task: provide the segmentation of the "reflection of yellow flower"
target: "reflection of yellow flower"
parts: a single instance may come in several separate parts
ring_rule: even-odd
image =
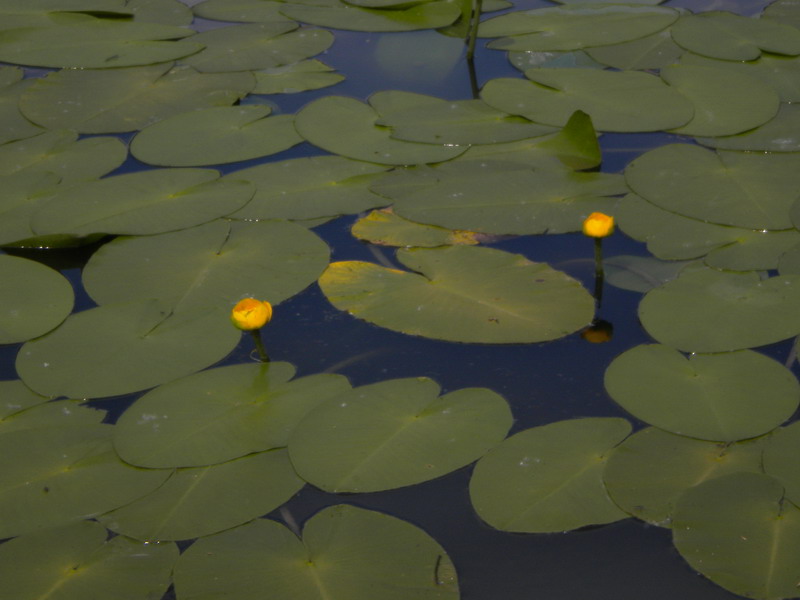
[[[583,233],[589,237],[598,238],[606,237],[612,234],[614,230],[614,217],[598,212],[593,212],[583,221]]]
[[[591,326],[583,330],[580,335],[586,341],[594,344],[609,342],[613,335],[613,325],[609,322],[601,319],[597,319],[592,322]]]
[[[238,328],[246,331],[259,329],[271,320],[272,314],[272,307],[269,302],[257,300],[253,298],[244,298],[238,302],[231,312],[231,319],[234,325]]]

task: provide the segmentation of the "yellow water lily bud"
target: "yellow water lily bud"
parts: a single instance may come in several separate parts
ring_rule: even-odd
[[[250,331],[255,330],[260,328],[270,321],[272,316],[272,307],[270,303],[252,298],[244,298],[237,303],[232,310],[231,315],[231,319],[234,325],[241,330]]]
[[[598,212],[593,212],[583,221],[583,233],[587,236],[595,238],[601,238],[606,237],[612,234],[614,230],[614,217]]]

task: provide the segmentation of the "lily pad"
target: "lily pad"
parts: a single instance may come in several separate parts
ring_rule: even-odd
[[[344,80],[344,75],[334,72],[333,68],[315,59],[310,59],[283,66],[263,70],[255,72],[256,84],[253,94],[290,94],[332,86]]]
[[[165,483],[153,492],[127,505],[100,517],[99,521],[114,531],[142,541],[159,542],[194,538],[211,534],[239,525],[270,512],[291,498],[306,483],[295,474],[285,449],[253,454],[218,465],[176,470]]]
[[[313,144],[332,153],[351,158],[379,164],[398,165],[433,163],[449,160],[463,153],[468,148],[441,144],[425,144],[392,139],[390,129],[376,125],[380,116],[374,108],[352,98],[337,96],[328,96],[312,102],[299,111],[295,118],[295,126],[300,135]]]
[[[19,68],[3,66],[0,70],[0,114],[0,145],[12,141],[27,138],[41,133],[42,129],[24,117],[19,108],[19,100],[23,93],[35,82],[31,79],[20,81],[23,72]]]
[[[0,419],[6,420],[16,414],[44,403],[51,399],[46,396],[41,396],[23,384],[21,380],[6,380],[0,382]]]
[[[285,3],[269,0],[205,0],[193,6],[192,10],[196,16],[208,19],[231,22],[270,22],[284,20],[289,20],[280,14],[279,10]]]
[[[623,70],[645,70],[658,69],[676,62],[679,57],[684,53],[683,49],[674,43],[669,30],[663,30],[647,36],[633,40],[616,44],[592,47],[585,49],[586,54],[592,59],[604,65]]]
[[[55,270],[32,260],[6,255],[0,255],[0,344],[7,344],[25,341],[42,335],[58,326],[72,311],[74,300],[74,292],[68,280]]]
[[[31,226],[37,235],[65,233],[80,235],[95,233],[138,235],[148,235],[188,228],[210,221],[234,211],[247,203],[254,193],[254,186],[244,181],[221,180],[217,171],[209,169],[164,169],[143,171],[114,176],[71,187],[55,194],[39,206],[31,221]]]
[[[762,281],[756,273],[721,272],[710,269],[683,272],[677,279],[649,292],[639,305],[639,318],[648,333],[660,342],[683,351],[707,353],[724,352],[761,346],[792,337],[800,333],[800,315],[796,309],[800,300],[800,276],[794,275],[774,277]]]
[[[0,178],[3,186],[3,193],[0,197],[0,240],[0,246],[7,246],[25,241],[35,236],[31,226],[31,219],[39,205],[51,197],[55,190],[60,180],[57,175],[47,172],[42,172],[20,172]]]
[[[623,510],[640,519],[661,527],[670,527],[676,502],[684,491],[705,481],[729,474],[743,471],[760,473],[762,452],[767,443],[764,438],[734,443],[717,443],[695,439],[666,432],[654,427],[649,427],[635,433],[617,446],[608,461],[603,474],[603,479],[610,496]]]
[[[611,450],[630,433],[631,426],[626,420],[615,418],[584,418],[557,422],[525,430],[512,436],[493,449],[476,464],[469,487],[472,504],[479,516],[491,526],[502,531],[541,533],[565,531],[591,525],[610,523],[628,516],[608,498],[602,479],[602,472]]]
[[[36,81],[20,98],[20,109],[28,119],[49,129],[67,128],[83,133],[113,133],[137,130],[169,116],[200,108],[231,105],[252,90],[255,85],[255,78],[250,72],[214,74],[203,74],[185,66],[172,68],[171,64],[103,70],[69,69],[54,72]]]
[[[618,255],[611,257],[605,258],[603,262],[606,283],[622,289],[638,292],[646,292],[675,278],[685,268],[694,261],[665,261],[652,257],[629,255]]]
[[[194,228],[153,236],[119,238],[105,245],[92,256],[83,271],[83,282],[87,291],[99,305],[137,299],[158,298],[169,310],[183,313],[200,309],[229,311],[241,297],[255,297],[277,304],[301,291],[316,280],[328,263],[329,249],[316,235],[302,226],[283,221],[266,221],[249,223],[229,222],[217,220]]]
[[[318,156],[273,162],[233,172],[227,178],[252,182],[256,187],[255,197],[241,209],[231,214],[230,218],[251,220],[274,219],[301,220],[361,212],[388,203],[385,198],[368,190],[370,183],[387,170],[386,166],[360,162],[337,156]]]
[[[611,397],[634,416],[647,423],[676,434],[714,441],[730,442],[759,436],[776,428],[793,414],[800,404],[800,386],[791,371],[773,359],[749,350],[720,354],[692,354],[689,358],[664,345],[639,345],[621,354],[612,361],[605,374],[605,387]]]
[[[796,558],[800,552],[800,509],[784,498],[784,489],[775,479],[763,474],[743,472],[713,479],[686,491],[678,500],[673,523],[673,539],[676,547],[690,566],[717,584],[734,593],[760,599],[789,598],[796,595],[797,571]]]
[[[48,396],[67,396],[75,398],[93,398],[123,394],[141,390],[181,377],[213,364],[227,355],[240,340],[240,332],[230,325],[226,307],[219,310],[196,310],[189,314],[173,314],[169,307],[157,300],[145,299],[107,305],[73,314],[56,330],[48,335],[26,343],[17,354],[16,368],[22,380],[33,390]]]
[[[147,127],[135,136],[130,145],[131,155],[143,162],[155,165],[180,167],[219,164],[242,161],[278,153],[303,141],[294,128],[294,115],[279,115],[270,117],[271,108],[264,105],[247,105],[241,106],[200,109],[167,118]]]
[[[460,596],[452,562],[439,544],[417,527],[393,517],[348,505],[334,505],[319,512],[306,522],[301,539],[285,527],[271,520],[259,519],[241,527],[199,540],[181,555],[175,570],[175,585],[178,597],[187,600],[210,594],[233,597],[239,600],[256,600],[263,597],[264,589],[278,589],[294,600],[316,600],[320,598],[363,600],[373,599],[376,589],[380,590],[381,600],[455,600]]]
[[[178,547],[173,543],[143,544],[122,536],[107,539],[107,530],[94,521],[82,521],[73,525],[29,534],[3,544],[0,550],[0,572],[5,592],[17,600],[33,600],[47,597],[62,600],[79,600],[87,598],[113,597],[118,600],[145,600],[162,596],[170,585],[172,567],[178,557]]]
[[[509,113],[523,116],[535,122],[563,127],[575,111],[580,110],[590,115],[596,129],[601,131],[632,132],[654,131],[679,127],[690,121],[694,112],[692,105],[686,98],[654,75],[636,71],[606,71],[589,68],[535,68],[524,71],[528,81],[514,78],[501,78],[490,80],[482,89],[481,98],[489,105]]]
[[[287,363],[277,362],[266,364],[246,364],[223,367],[202,372],[160,387],[144,395],[127,410],[118,421],[115,433],[115,447],[122,457],[131,464],[152,467],[200,466],[219,463],[255,452],[286,446],[291,432],[299,421],[315,406],[329,397],[338,395],[350,389],[346,379],[340,375],[328,374],[313,375],[290,382],[295,369]]]
[[[112,425],[87,424],[68,427],[47,427],[14,431],[1,435],[0,440],[2,470],[0,474],[0,508],[7,517],[0,525],[0,535],[5,538],[54,527],[100,514],[126,504],[158,487],[170,475],[168,470],[142,470],[124,463],[114,452],[111,442]]]
[[[800,428],[797,422],[786,427],[780,429],[769,439],[769,443],[764,446],[763,463],[764,471],[769,475],[778,479],[785,488],[787,498],[797,505],[800,501],[800,471],[796,460],[800,446]]]
[[[434,226],[420,224],[402,218],[388,210],[374,210],[354,223],[351,232],[355,237],[376,245],[411,247],[434,247],[448,245],[474,245],[479,243],[479,234],[466,231],[456,231]]]
[[[754,129],[737,135],[708,138],[704,137],[697,139],[699,143],[712,148],[731,150],[770,152],[800,152],[800,108],[800,104],[781,104],[777,113],[773,119]]]
[[[452,24],[460,16],[461,11],[455,2],[443,1],[435,1],[416,3],[409,7],[387,10],[357,7],[338,0],[325,0],[314,5],[295,2],[285,2],[279,11],[285,16],[302,22],[329,28],[355,31],[388,32],[410,31],[439,28]]]
[[[439,477],[477,460],[505,437],[513,421],[509,407],[501,396],[485,388],[460,389],[439,397],[440,387],[428,377],[389,380],[356,388],[317,405],[291,433],[288,449],[292,464],[302,478],[319,488],[332,493],[374,492],[411,485]]]
[[[372,263],[353,261],[333,262],[318,281],[324,293],[336,307],[380,326],[410,334],[461,342],[504,343],[530,343],[560,338],[581,329],[590,322],[593,314],[593,299],[577,281],[543,263],[534,263],[521,256],[493,249],[470,246],[454,246],[445,248],[398,250],[397,259],[412,271],[391,270]]]
[[[47,427],[71,427],[77,425],[98,424],[102,422],[106,415],[106,411],[82,405],[80,400],[57,400],[47,402],[16,412],[9,417],[0,419],[0,434],[5,434],[14,431]]]

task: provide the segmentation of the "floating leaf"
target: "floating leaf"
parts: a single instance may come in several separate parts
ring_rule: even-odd
[[[482,89],[481,98],[489,105],[512,114],[520,115],[538,123],[559,126],[564,126],[577,109],[589,114],[595,127],[601,131],[631,132],[654,131],[683,126],[693,117],[692,104],[678,92],[653,75],[635,71],[606,71],[588,68],[533,68],[524,72],[529,81],[513,78],[501,78],[490,80]]]
[[[289,435],[299,421],[315,406],[329,397],[345,392],[350,388],[344,376],[330,374],[315,375],[289,382],[295,369],[287,363],[275,362],[267,364],[246,364],[223,367],[198,373],[158,388],[144,395],[127,410],[118,421],[115,433],[115,447],[122,457],[131,464],[150,467],[197,466],[219,463],[255,452],[286,446]]]
[[[253,94],[282,94],[295,93],[327,87],[337,84],[345,79],[344,75],[337,73],[330,67],[315,59],[310,59],[283,66],[262,70],[254,73],[256,80],[256,85],[253,90]],[[262,0],[262,4],[269,0]]]
[[[563,421],[525,430],[512,436],[493,449],[476,464],[470,483],[469,490],[473,506],[481,518],[494,528],[506,531],[536,533],[565,531],[595,524],[605,524],[627,517],[609,498],[602,481],[602,472],[610,450],[629,434],[631,427],[623,418],[587,418]]]
[[[315,281],[328,263],[329,249],[316,235],[302,226],[283,221],[267,221],[251,223],[232,223],[218,220],[193,228],[154,236],[117,238],[97,251],[83,270],[83,284],[98,305],[136,299],[159,298],[162,304],[177,312],[210,309],[228,311],[242,297],[256,297],[277,304],[301,291]]]
[[[322,510],[306,522],[302,540],[283,526],[271,520],[259,519],[241,527],[200,540],[191,546],[179,559],[175,572],[175,584],[178,597],[185,600],[196,599],[209,594],[247,600],[263,598],[265,589],[282,590],[286,597],[296,600],[314,600],[321,598],[375,599],[375,589],[380,590],[381,600],[454,600],[459,597],[456,579],[440,580],[439,573],[454,571],[452,563],[443,549],[423,531],[394,517],[347,505],[335,505]]]
[[[67,128],[83,133],[113,133],[137,130],[166,117],[200,108],[231,105],[253,89],[256,81],[251,73],[202,74],[186,66],[171,68],[171,63],[150,66],[100,70],[68,69],[54,72],[36,81],[20,98],[20,108],[25,116],[36,123],[52,129]]]
[[[71,187],[52,196],[39,206],[30,224],[37,235],[64,233],[83,235],[94,233],[148,235],[192,227],[212,220],[234,211],[244,205],[254,194],[254,186],[243,181],[220,180],[218,171],[208,169],[165,169],[143,171],[114,176]]]
[[[377,245],[401,246],[406,247],[434,247],[448,245],[473,245],[479,243],[477,234],[465,231],[455,231],[439,227],[415,223],[402,218],[388,210],[374,210],[354,223],[351,232],[355,237]]]
[[[46,427],[69,427],[77,425],[97,424],[102,422],[106,415],[106,411],[81,405],[79,400],[57,400],[38,404],[30,408],[16,412],[9,417],[0,419],[0,434],[26,429],[32,429]]]
[[[112,425],[88,424],[68,427],[47,427],[14,431],[0,435],[0,467],[0,508],[6,517],[0,524],[0,535],[5,538],[57,526],[97,515],[126,504],[158,487],[170,475],[168,470],[146,470],[135,468],[121,461],[114,451],[111,443]]]
[[[55,270],[32,260],[6,255],[0,255],[0,344],[7,344],[25,341],[44,334],[58,326],[72,311],[74,296],[72,287],[68,280]]]
[[[676,547],[690,566],[724,588],[734,593],[763,600],[794,597],[797,593],[797,557],[800,552],[800,509],[785,499],[783,487],[773,478],[758,473],[742,472],[713,479],[686,491],[678,500],[673,521],[673,539]]]
[[[21,380],[9,380],[5,381],[0,381],[0,419],[5,420],[23,411],[47,402],[49,398],[36,393],[23,384]]]
[[[692,264],[692,261],[663,261],[655,258],[631,255],[618,255],[611,257],[605,258],[603,263],[605,271],[605,282],[619,288],[637,292],[646,292],[675,278],[687,265]]]
[[[730,444],[709,442],[669,433],[653,427],[648,427],[633,434],[616,447],[605,467],[603,478],[609,494],[616,504],[633,516],[662,527],[670,527],[676,501],[685,490],[708,480],[731,473],[744,471],[760,473],[762,452],[767,443],[763,438]]]
[[[29,534],[5,543],[0,547],[0,571],[5,593],[17,600],[31,600],[43,598],[57,598],[61,600],[78,600],[88,598],[112,597],[116,600],[145,600],[161,597],[170,585],[172,567],[178,557],[178,547],[173,543],[143,544],[122,536],[107,539],[107,530],[94,521],[82,521],[68,526]]]
[[[669,30],[663,30],[656,33],[637,39],[616,44],[593,47],[585,49],[586,54],[594,60],[604,65],[623,70],[643,70],[658,69],[676,62],[679,57],[683,54],[684,50],[674,43]]]
[[[182,25],[187,26],[191,24],[193,19],[193,14],[190,8],[178,0],[126,0],[125,5],[125,9],[132,12],[135,21],[158,23],[172,25]]]
[[[469,246],[454,246],[446,248],[398,250],[397,259],[413,272],[385,268],[371,263],[352,261],[332,263],[318,282],[326,296],[336,307],[380,326],[410,334],[461,342],[504,343],[530,343],[560,338],[578,330],[590,322],[593,312],[593,299],[577,281],[543,263],[534,263],[521,256],[493,249]]]
[[[309,5],[296,2],[285,2],[280,10],[283,15],[302,22],[330,28],[356,31],[393,32],[440,28],[451,24],[460,16],[461,12],[456,3],[447,1],[435,1],[418,3],[406,8],[383,10],[357,7],[338,0],[325,0],[316,5]]]
[[[55,396],[62,395],[77,398],[93,398],[123,394],[145,389],[205,368],[226,356],[238,343],[241,333],[231,326],[225,306],[220,310],[197,310],[190,314],[174,314],[160,301],[148,299],[111,304],[73,314],[53,333],[24,344],[17,355],[16,369],[24,383],[42,395]]]
[[[648,333],[662,343],[687,352],[723,352],[760,346],[792,337],[800,333],[800,315],[796,309],[800,300],[800,276],[790,275],[761,280],[756,273],[721,272],[710,269],[685,271],[676,279],[649,292],[639,305],[639,318]]]
[[[764,471],[769,475],[778,479],[785,488],[787,498],[796,504],[800,503],[800,471],[797,467],[797,458],[800,447],[800,428],[797,423],[780,429],[769,439],[769,443],[765,445],[763,456],[763,463]]]
[[[289,20],[279,13],[279,9],[284,6],[284,2],[268,0],[205,0],[193,6],[192,10],[196,16],[209,19],[232,22],[269,22]]]
[[[752,130],[737,135],[708,138],[698,138],[698,142],[708,147],[730,150],[743,150],[767,152],[800,152],[800,104],[782,104],[775,117],[763,125]]]
[[[20,81],[23,71],[15,67],[1,66],[0,71],[0,145],[12,141],[27,138],[41,133],[42,129],[23,116],[19,108],[19,100],[22,94],[35,82],[31,79]]]
[[[800,386],[791,371],[773,359],[749,350],[720,354],[693,354],[687,357],[665,345],[639,345],[616,357],[605,372],[605,386],[610,396],[620,405],[642,421],[673,433],[713,441],[730,442],[758,436],[771,431],[792,416],[800,403]]]
[[[319,488],[333,493],[378,491],[411,485],[439,477],[477,460],[506,436],[513,420],[509,407],[502,397],[485,388],[461,389],[439,397],[440,387],[427,377],[389,380],[356,388],[316,406],[293,431],[289,440],[289,454],[294,467],[302,478]]]
[[[200,537],[234,527],[270,512],[285,502],[305,484],[294,472],[285,449],[253,454],[218,465],[177,470],[163,485],[146,496],[100,517],[100,521],[113,531],[144,541],[159,542]]]

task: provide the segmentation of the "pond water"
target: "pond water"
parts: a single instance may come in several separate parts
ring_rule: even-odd
[[[613,325],[613,333],[605,343],[593,343],[578,331],[549,342],[519,344],[468,344],[409,335],[361,320],[332,305],[316,283],[275,305],[273,319],[261,333],[272,361],[294,364],[297,378],[323,373],[343,374],[353,387],[399,378],[428,377],[440,385],[442,394],[470,387],[492,389],[507,401],[514,419],[508,436],[542,425],[579,418],[608,417],[627,419],[636,431],[647,426],[612,400],[603,384],[606,371],[615,358],[638,345],[654,343],[636,314],[643,294],[606,283],[596,317]],[[445,549],[456,568],[461,599],[467,600],[576,599],[724,600],[742,597],[698,574],[674,547],[671,530],[632,517],[563,533],[514,533],[491,528],[475,511],[468,492],[474,466],[474,462],[438,478],[398,489],[354,494],[333,494],[308,484],[266,517],[283,523],[287,518],[301,525],[327,506],[347,504],[391,515],[421,528]],[[278,114],[294,114],[314,100],[335,94],[364,100],[380,90],[405,90],[455,101],[472,97],[463,41],[430,30],[399,33],[368,33],[334,30],[335,43],[317,57],[346,78],[334,87],[293,94],[249,95],[242,105],[270,104]],[[589,292],[595,288],[594,241],[577,232],[554,235],[500,235],[485,245],[542,262],[577,279]],[[362,261],[400,266],[391,247],[367,244],[351,235],[351,226],[365,214],[339,216],[312,229],[330,247],[331,261]],[[8,254],[37,261],[59,270],[71,282],[76,294],[74,313],[97,306],[84,287],[81,273],[87,261],[109,240],[105,238],[91,245],[63,250],[5,249]],[[603,173],[621,173],[633,159],[652,149],[688,139],[675,134],[657,133],[604,133],[600,138]],[[502,51],[485,49],[485,40],[479,40],[474,67],[479,85],[498,77],[521,77]],[[749,16],[758,15],[767,3],[753,0],[664,2],[696,12],[726,10]],[[271,156],[215,166],[226,174],[271,161],[325,155],[321,149],[305,142]],[[603,240],[603,256],[649,256],[646,245],[619,232]],[[89,400],[87,405],[107,411],[104,423],[114,423],[145,391]],[[252,340],[245,334],[231,352],[213,366],[255,364]],[[0,345],[0,380],[18,379],[15,361],[23,343]],[[758,351],[784,364],[792,351],[792,339],[760,346]],[[130,156],[114,174],[132,173],[152,168]],[[211,31],[221,23],[197,18],[193,26],[199,31]],[[515,4],[514,9],[546,7],[549,3],[534,1]],[[162,597],[166,600],[183,597],[171,586]],[[44,76],[45,70],[29,68],[27,76]],[[125,132],[119,138],[128,144],[134,135]],[[185,550],[191,541],[181,539],[179,546]],[[208,596],[236,600],[239,596]],[[381,592],[370,597],[382,600]]]

